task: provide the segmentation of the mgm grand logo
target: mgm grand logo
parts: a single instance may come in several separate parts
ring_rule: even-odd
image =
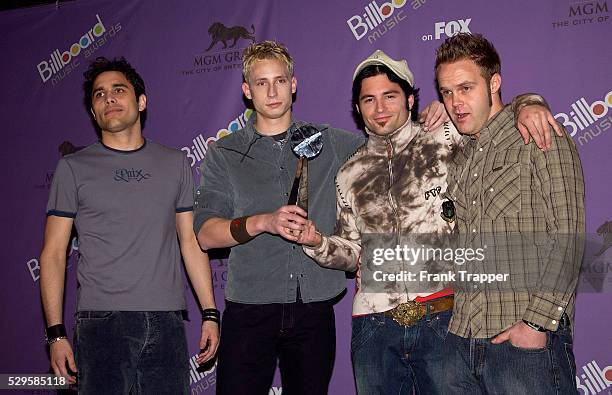
[[[226,49],[228,41],[234,40],[233,41],[229,48],[234,48],[236,45],[238,40],[241,39],[250,40],[253,44],[255,41],[255,29],[253,25],[251,25],[252,32],[247,31],[247,29],[241,26],[226,27],[225,25],[219,22],[215,22],[209,27],[208,32],[212,41],[209,46],[204,52],[208,52],[218,43],[223,43],[223,49]]]
[[[210,42],[207,48],[201,53],[194,55],[193,69],[181,71],[183,75],[194,75],[236,69],[241,69],[242,65],[242,52],[245,47],[240,47],[240,43],[245,45],[256,42],[255,33],[255,28],[252,24],[250,31],[246,28],[242,26],[236,26],[228,27],[220,22],[215,22],[209,26],[208,31],[210,38]]]

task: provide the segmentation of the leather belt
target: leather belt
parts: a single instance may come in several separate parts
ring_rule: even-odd
[[[453,309],[454,297],[451,295],[424,302],[409,301],[401,304],[390,310],[384,312],[385,315],[389,316],[400,325],[411,326],[424,317],[427,313],[437,313]]]

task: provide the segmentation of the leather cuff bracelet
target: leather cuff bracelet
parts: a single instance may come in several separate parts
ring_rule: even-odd
[[[64,324],[57,324],[46,328],[45,335],[45,340],[49,345],[61,339],[67,339],[67,333]]]
[[[233,219],[230,223],[230,232],[232,236],[238,243],[242,244],[247,242],[254,238],[248,234],[246,227],[246,222],[249,216],[244,216],[237,218]]]

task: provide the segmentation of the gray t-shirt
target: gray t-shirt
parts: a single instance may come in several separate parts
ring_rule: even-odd
[[[54,176],[47,208],[47,215],[73,218],[79,236],[79,248],[77,310],[152,311],[168,311],[185,309],[180,252],[176,230],[176,213],[193,210],[193,180],[191,171],[183,152],[146,140],[142,147],[133,151],[120,151],[109,148],[98,142],[60,160]]]

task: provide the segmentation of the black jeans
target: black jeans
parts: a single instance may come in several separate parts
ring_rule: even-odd
[[[278,359],[284,395],[307,394],[311,395],[326,394],[331,377],[335,358],[335,326],[333,302],[329,301],[306,303],[299,302],[284,304],[245,304],[226,301],[226,307],[224,311],[217,370],[217,394],[236,395],[244,394],[255,395],[268,395]]]

